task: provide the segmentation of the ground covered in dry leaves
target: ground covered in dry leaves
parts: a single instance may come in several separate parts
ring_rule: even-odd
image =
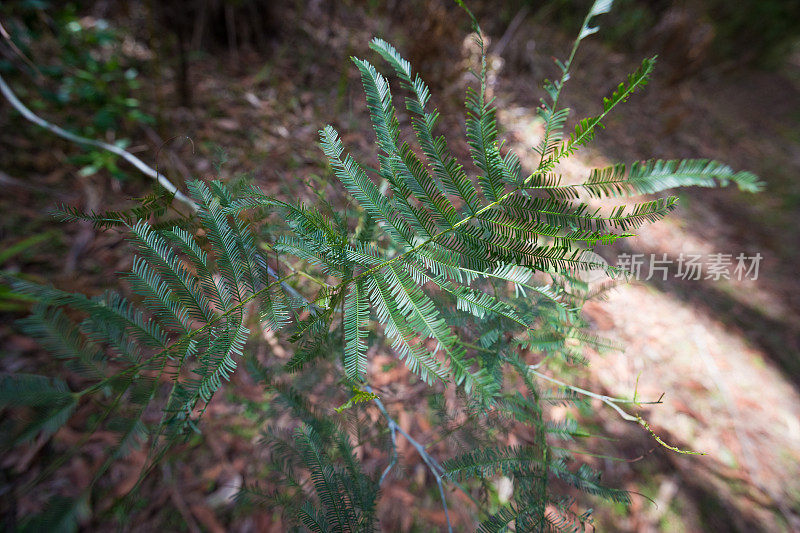
[[[627,423],[598,402],[593,413],[578,415],[595,436],[574,443],[582,459],[605,471],[605,482],[637,492],[629,509],[590,501],[600,531],[775,531],[800,529],[800,279],[797,275],[800,211],[800,65],[789,63],[776,72],[714,71],[684,78],[669,63],[658,69],[651,86],[616,113],[596,142],[562,170],[569,181],[585,178],[589,168],[645,158],[711,157],[759,174],[769,185],[757,198],[731,190],[681,191],[681,208],[666,221],[642,230],[625,244],[602,252],[611,264],[619,254],[760,253],[764,256],[758,281],[698,280],[635,281],[617,288],[584,310],[595,330],[624,344],[625,352],[586,353],[592,364],[576,378],[581,386],[612,396],[656,399],[664,393],[663,402],[645,411],[651,426],[668,444],[708,454],[688,457],[664,449],[636,424]],[[247,175],[269,193],[313,202],[315,186],[336,194],[316,143],[318,129],[329,122],[339,129],[348,148],[370,158],[372,137],[356,71],[348,61],[349,54],[371,57],[366,44],[373,35],[385,36],[413,58],[434,87],[434,101],[442,111],[442,125],[456,154],[467,157],[460,104],[474,50],[460,27],[443,22],[425,29],[434,35],[421,41],[391,14],[312,10],[285,14],[294,31],[267,57],[240,49],[234,62],[227,53],[197,55],[192,62],[193,107],[162,105],[176,98],[171,73],[166,69],[162,79],[145,79],[142,100],[157,110],[157,125],[124,134],[135,139],[131,150],[148,162],[158,161],[173,178]],[[82,178],[68,159],[77,149],[25,123],[3,106],[0,160],[0,232],[4,247],[32,235],[49,232],[47,240],[1,267],[34,273],[60,287],[94,293],[117,285],[118,273],[129,269],[130,255],[122,236],[97,232],[85,225],[56,223],[48,214],[58,202],[90,209],[125,207],[129,198],[143,195],[150,184],[135,174],[122,183],[102,174]],[[259,433],[249,410],[265,401],[258,388],[241,375],[207,410],[202,436],[154,476],[130,526],[132,530],[283,531],[285,527],[277,513],[238,514],[231,505],[231,494],[258,471]],[[569,37],[536,23],[526,21],[512,33],[490,27],[489,37],[504,44],[500,54],[490,53],[491,89],[497,98],[501,128],[518,154],[529,154],[543,130],[536,113],[542,78],[556,74],[550,56],[563,56],[569,50]],[[386,485],[379,510],[385,531],[426,531],[425,524],[445,525],[437,497],[417,456],[400,440],[405,475]],[[585,42],[564,98],[580,117],[597,111],[602,97],[637,66],[637,58]],[[436,440],[437,430],[413,399],[420,390],[401,367],[385,371],[390,355],[374,352],[370,365],[372,381],[401,425],[423,443]],[[37,471],[39,457],[82,442],[81,428],[92,409],[87,406],[49,443],[39,442],[0,459],[8,483]],[[2,371],[30,371],[46,359],[37,346],[14,330],[19,311],[1,315]],[[87,484],[111,435],[98,432],[49,480],[51,490]],[[145,455],[134,453],[109,471],[107,500],[96,503],[100,509],[130,490]],[[450,492],[458,531],[471,529],[470,503]],[[386,464],[385,450],[365,450],[364,463],[378,472]],[[265,343],[273,357],[287,357],[289,348],[268,337]],[[19,503],[22,513],[36,507],[34,498]]]

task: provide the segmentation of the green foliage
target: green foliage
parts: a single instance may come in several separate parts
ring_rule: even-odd
[[[261,483],[244,486],[238,496],[241,503],[282,508],[289,521],[302,526],[306,530],[316,532],[374,531],[377,527],[376,508],[379,491],[378,480],[365,473],[357,458],[349,435],[329,418],[308,403],[302,393],[291,388],[273,384],[267,388],[275,392],[275,400],[285,405],[294,418],[303,422],[293,430],[267,429],[264,438],[270,449],[269,472],[265,480],[280,484],[280,490],[265,489]],[[367,392],[356,390],[352,402],[369,401]]]
[[[50,232],[36,234],[0,248],[0,270],[4,270],[9,268],[8,263],[13,261],[21,256],[23,256],[31,250],[41,246],[43,242],[53,238],[54,234]],[[28,303],[25,298],[13,293],[7,286],[0,285],[0,311],[10,312],[11,311],[25,311],[28,307]]]
[[[134,225],[137,221],[153,217],[160,220],[152,226],[157,229],[164,229],[176,227],[184,227],[188,221],[182,218],[167,220],[163,220],[164,216],[172,206],[173,196],[159,186],[156,186],[154,192],[144,197],[136,199],[137,205],[127,210],[96,212],[85,212],[73,206],[63,206],[54,212],[54,216],[59,220],[67,222],[75,222],[80,221],[89,222],[96,229],[106,229]]]
[[[272,199],[255,186],[237,192],[220,181],[188,183],[198,212],[168,228],[156,220],[166,212],[159,193],[129,212],[83,214],[66,207],[60,216],[128,230],[135,254],[127,280],[136,298],[110,292],[90,298],[6,275],[12,290],[39,302],[23,327],[78,376],[73,392],[64,381],[29,375],[5,376],[0,384],[2,406],[27,411],[33,423],[20,431],[24,441],[38,434],[50,435],[66,422],[80,399],[89,396],[106,409],[95,425],[117,433],[118,441],[108,457],[111,462],[139,444],[150,443],[140,482],[181,438],[200,427],[199,420],[217,393],[235,373],[256,330],[294,344],[294,353],[282,369],[249,359],[250,374],[292,412],[293,427],[267,431],[272,447],[271,473],[284,483],[278,492],[249,485],[241,494],[244,501],[282,507],[295,523],[310,531],[367,531],[377,528],[375,509],[380,486],[395,463],[398,434],[410,440],[436,480],[447,512],[444,482],[475,495],[458,480],[483,484],[500,475],[514,478],[513,501],[495,513],[481,512],[483,531],[569,529],[590,520],[557,491],[559,482],[615,502],[628,502],[627,493],[601,484],[598,475],[583,465],[573,468],[567,452],[556,452],[550,441],[573,438],[578,428],[545,420],[543,408],[547,402],[576,402],[583,389],[565,387],[553,390],[530,365],[529,359],[582,363],[581,344],[602,348],[611,344],[589,333],[579,309],[595,291],[577,277],[588,269],[616,273],[587,248],[627,238],[630,230],[661,219],[676,205],[674,196],[621,204],[608,210],[592,209],[580,196],[623,197],[690,185],[711,186],[733,183],[750,192],[761,186],[753,175],[706,160],[651,162],[594,170],[583,184],[562,186],[557,165],[591,140],[607,114],[647,82],[654,65],[649,59],[605,100],[598,115],[581,120],[571,136],[563,133],[569,111],[558,104],[580,41],[598,30],[592,20],[611,8],[611,1],[596,1],[556,82],[546,82],[542,112],[546,125],[537,167],[523,172],[519,158],[499,142],[494,103],[486,97],[485,63],[478,77],[479,89],[468,91],[466,135],[477,179],[449,153],[444,137],[435,134],[438,111],[429,108],[429,88],[394,47],[377,38],[370,45],[399,77],[417,148],[403,138],[388,79],[366,60],[352,59],[362,78],[380,164],[373,177],[347,151],[332,125],[320,130],[320,144],[332,170],[352,199],[353,208],[345,215],[323,200],[315,207]],[[457,422],[436,394],[437,417],[465,451],[441,464],[397,425],[368,383],[377,371],[369,357],[384,335],[398,359],[422,381],[439,388],[456,386],[465,421]],[[332,409],[354,418],[374,404],[385,417],[391,443],[389,464],[380,477],[363,472],[350,440],[364,425],[330,418]],[[354,393],[348,401],[312,406],[310,389],[324,379]],[[286,224],[260,242],[255,225],[272,215]],[[531,444],[506,448],[497,442],[524,427]],[[270,250],[291,269],[281,277],[262,251]],[[143,415],[155,409],[163,413],[157,422]],[[348,218],[353,211],[359,217],[354,227]],[[286,379],[309,388],[289,387]]]
[[[340,413],[345,410],[350,408],[360,403],[369,402],[379,397],[376,394],[364,391],[354,387],[352,388],[353,395],[343,404],[335,409],[336,412]]]
[[[0,407],[17,407],[22,406],[34,408],[30,418],[14,431],[4,436],[0,446],[7,447],[27,442],[40,434],[51,435],[66,422],[73,412],[77,402],[64,381],[39,375],[16,374],[4,376],[0,380]]]

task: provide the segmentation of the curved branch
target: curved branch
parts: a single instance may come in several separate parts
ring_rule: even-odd
[[[611,397],[593,392],[576,386],[571,385],[536,371],[536,365],[529,365],[528,369],[530,373],[540,378],[586,396],[597,399],[614,409],[624,420],[634,422],[642,426],[661,446],[681,454],[694,455],[705,455],[707,453],[688,450],[684,450],[670,445],[662,440],[651,428],[647,422],[639,415],[632,415],[619,407],[618,403],[653,404],[661,403],[661,400],[650,402],[644,402],[634,401]]]
[[[75,143],[93,146],[110,152],[123,158],[145,175],[155,180],[178,200],[195,212],[197,208],[196,204],[184,194],[162,174],[157,171],[129,152],[117,146],[108,143],[79,136],[47,121],[36,115],[19,100],[0,74],[0,91],[13,107],[27,120],[65,139]]]
[[[129,152],[117,146],[100,141],[81,137],[47,121],[36,115],[19,100],[0,74],[0,91],[14,108],[25,118],[31,122],[71,142],[98,147],[118,155],[130,163],[138,170],[147,176],[158,181],[161,186],[172,194],[174,198],[182,202],[194,212],[198,210],[196,203],[177,189],[166,177]],[[292,287],[281,281],[281,286],[296,298],[306,299]],[[281,279],[273,268],[263,261],[261,265],[266,267],[268,275],[276,280]]]
[[[380,399],[376,397],[373,400],[385,418],[391,431],[393,448],[392,457],[389,464],[382,474],[379,483],[382,483],[388,473],[397,461],[396,442],[396,432],[402,434],[407,440],[417,451],[436,480],[442,502],[449,533],[453,531],[450,519],[441,476],[445,475],[445,471],[441,465],[431,456],[426,452],[425,447],[408,434],[388,413]],[[368,393],[373,393],[373,389],[368,385],[364,388]]]

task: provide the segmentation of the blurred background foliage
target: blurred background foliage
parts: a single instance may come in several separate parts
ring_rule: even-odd
[[[791,0],[745,0],[734,2],[723,0],[622,0],[617,2],[601,38],[613,47],[634,51],[653,48],[659,39],[669,46],[676,46],[679,41],[686,46],[694,46],[693,55],[705,55],[709,64],[756,65],[773,68],[790,53],[800,31],[800,4]],[[581,11],[590,3],[581,0],[554,0],[550,2],[520,1],[520,5],[529,5],[533,12],[566,28],[578,26]]]
[[[29,58],[35,49],[36,63],[28,63],[26,73],[36,82],[20,90],[20,96],[37,112],[59,112],[63,126],[82,136],[99,139],[114,143],[125,149],[130,143],[128,139],[118,137],[118,132],[126,131],[137,124],[153,124],[153,117],[143,112],[137,98],[139,69],[148,56],[132,48],[120,32],[103,19],[80,19],[77,5],[71,3],[57,8],[48,2],[34,1],[4,3],[0,8],[0,14],[9,36],[24,57]],[[91,175],[103,168],[119,179],[124,178],[124,172],[118,168],[114,156],[99,150],[91,150],[72,159],[74,163],[82,165],[81,174]],[[0,71],[9,75],[17,70],[11,61],[5,56],[0,62]]]

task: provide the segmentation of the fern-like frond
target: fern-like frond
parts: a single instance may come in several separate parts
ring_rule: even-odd
[[[518,523],[522,521],[526,515],[532,512],[538,511],[541,505],[536,502],[531,502],[529,507],[512,505],[502,508],[481,523],[478,530],[481,533],[504,533],[510,530],[507,528],[513,523]],[[529,529],[515,529],[521,531],[537,531],[542,520],[538,519],[528,523]]]
[[[630,205],[621,205],[613,208],[610,215],[603,215],[599,208],[591,212],[587,204],[575,205],[551,198],[533,198],[515,195],[502,205],[493,210],[506,215],[505,219],[511,218],[522,221],[544,222],[550,226],[599,232],[612,228],[627,230],[635,229],[646,223],[652,223],[661,219],[676,207],[677,197],[671,197]],[[491,210],[485,216],[485,220],[492,220]],[[598,239],[602,236],[598,234]]]
[[[539,471],[545,470],[545,460],[544,451],[535,447],[514,446],[508,447],[478,449],[461,455],[455,458],[445,461],[442,466],[449,477],[460,479],[475,477],[481,478],[499,475],[510,476],[516,472]]]
[[[564,142],[557,152],[557,158],[560,159],[575,152],[579,147],[587,144],[594,138],[597,128],[602,125],[602,120],[616,107],[621,103],[627,100],[634,92],[647,84],[655,66],[656,57],[644,59],[641,65],[634,73],[630,74],[625,82],[620,83],[610,96],[603,99],[603,111],[598,115],[580,120],[570,138]]]
[[[78,397],[71,392],[66,383],[62,380],[45,376],[29,374],[0,375],[0,407],[33,407],[33,415],[26,420],[13,432],[7,430],[0,440],[0,450],[27,442],[42,434],[49,437],[65,424],[78,405]]]
[[[483,90],[479,93],[470,88],[467,93],[466,106],[467,110],[466,131],[467,140],[470,147],[473,160],[482,173],[479,179],[484,196],[489,202],[496,202],[505,193],[504,161],[500,154],[497,138],[496,111],[490,102],[486,102]]]
[[[78,530],[81,519],[88,515],[89,511],[88,503],[85,498],[73,499],[61,496],[56,496],[49,501],[45,510],[41,513],[25,517],[19,525],[18,531],[24,532],[55,531],[73,531]]]
[[[291,319],[291,305],[283,289],[279,284],[273,287],[262,291],[259,296],[260,308],[260,321],[263,326],[275,332],[287,325]]]
[[[275,199],[253,186],[241,190],[218,181],[187,183],[198,211],[171,226],[162,219],[170,200],[159,193],[131,211],[83,214],[67,207],[61,217],[70,220],[87,220],[99,227],[127,225],[137,252],[128,278],[136,296],[132,300],[111,292],[92,298],[2,275],[15,291],[39,302],[23,327],[84,378],[69,382],[33,375],[0,376],[0,407],[23,414],[2,446],[52,434],[67,421],[85,395],[106,408],[95,426],[118,437],[97,475],[150,438],[144,478],[178,439],[192,429],[240,363],[255,320],[271,344],[281,335],[295,346],[289,359],[271,358],[268,366],[248,356],[249,372],[270,391],[263,416],[277,421],[287,407],[296,423],[266,430],[272,445],[267,476],[284,480],[286,491],[244,490],[271,505],[283,506],[294,525],[313,531],[372,531],[376,528],[375,507],[382,479],[397,462],[396,448],[379,481],[365,474],[354,448],[364,445],[366,404],[372,402],[387,420],[393,447],[399,433],[411,442],[433,474],[447,506],[442,483],[476,477],[485,486],[496,475],[513,478],[513,500],[483,521],[481,531],[567,530],[584,525],[591,517],[570,510],[571,501],[549,497],[549,479],[556,478],[585,492],[627,504],[626,492],[604,486],[589,467],[571,468],[568,450],[554,451],[548,440],[585,435],[574,421],[545,422],[543,403],[586,403],[585,392],[554,379],[542,393],[532,379],[535,367],[559,357],[569,363],[587,363],[581,347],[614,348],[614,344],[593,334],[578,313],[595,289],[578,275],[587,270],[617,273],[588,248],[631,236],[632,230],[666,216],[677,204],[674,196],[596,209],[582,199],[657,193],[678,186],[738,185],[745,192],[762,187],[756,176],[707,160],[648,161],[593,170],[585,184],[563,185],[555,167],[592,139],[608,114],[648,81],[655,59],[648,59],[604,100],[601,113],[580,121],[568,138],[563,131],[571,113],[559,102],[580,42],[596,31],[593,18],[609,11],[612,0],[595,0],[568,58],[557,63],[561,76],[545,83],[541,109],[544,130],[535,167],[523,172],[521,159],[499,139],[495,103],[488,97],[483,36],[470,12],[481,53],[480,87],[467,90],[466,143],[477,174],[477,186],[435,130],[439,114],[430,104],[429,88],[394,47],[377,38],[371,44],[399,77],[416,140],[403,141],[389,81],[367,60],[352,58],[361,78],[377,146],[378,170],[357,163],[331,125],[319,131],[321,147],[333,173],[353,200],[345,206],[324,200],[329,184],[321,179],[313,205]],[[294,381],[319,383],[320,370],[330,382],[366,383],[372,310],[379,326],[406,367],[430,386],[438,381],[464,389],[453,398],[466,412],[456,414],[451,396],[437,393],[435,401],[442,425],[466,451],[441,465],[392,418],[371,388],[354,386],[350,398],[316,406],[312,396],[285,383],[280,371],[294,372]],[[492,437],[513,432],[525,428],[526,446],[498,447]],[[75,510],[58,507],[49,522],[72,524]],[[162,419],[149,417],[158,402]],[[261,223],[268,242],[257,242]],[[325,360],[326,368],[308,368]]]
[[[406,366],[428,384],[432,384],[437,378],[443,381],[447,380],[448,374],[439,361],[432,356],[422,344],[415,341],[416,332],[408,323],[406,317],[397,306],[396,301],[381,276],[372,276],[367,279],[366,284],[371,301],[378,317],[379,322],[384,325],[385,332],[393,341],[392,346],[398,354],[399,358],[405,362]]]
[[[187,309],[180,300],[173,296],[173,291],[153,269],[147,261],[135,255],[131,273],[129,278],[136,292],[144,297],[144,302],[150,310],[154,310],[157,316],[171,327],[183,333],[188,333],[191,327],[191,323]]]
[[[9,374],[0,376],[0,406],[45,406],[71,400],[72,394],[64,380],[39,375],[19,374]]]
[[[129,333],[138,341],[148,346],[165,348],[168,342],[167,334],[159,324],[148,317],[127,300],[116,293],[108,292],[101,296],[90,298],[83,295],[62,291],[53,287],[44,286],[14,277],[7,277],[8,281],[14,291],[53,306],[66,306],[87,313],[93,320]]]
[[[379,397],[374,393],[364,391],[356,387],[352,387],[353,394],[345,403],[334,409],[338,414],[358,404],[369,402]]]
[[[174,196],[157,185],[152,193],[142,198],[136,199],[137,206],[127,210],[97,212],[93,211],[85,212],[73,206],[60,206],[54,213],[56,219],[67,222],[90,222],[95,229],[103,229],[124,226],[130,226],[141,220],[153,217],[161,217],[166,213],[172,203]]]
[[[465,350],[451,330],[433,302],[417,285],[412,278],[404,269],[392,264],[383,271],[385,281],[397,303],[398,309],[405,315],[409,325],[416,331],[435,340],[437,344],[437,350],[442,350],[446,356],[450,366],[450,372],[457,386],[462,384],[468,393],[474,390],[479,397],[488,401],[494,394],[495,384],[483,369],[473,370],[465,355]]]
[[[30,315],[18,323],[22,331],[39,342],[54,356],[67,362],[67,366],[82,375],[96,379],[101,377],[104,371],[101,365],[104,358],[100,347],[88,341],[75,324],[59,309],[54,309],[42,304],[37,304]]]
[[[597,32],[599,28],[590,24],[593,18],[599,15],[609,13],[613,4],[613,0],[595,0],[584,21],[580,32],[577,41],[580,41]]]
[[[198,244],[194,236],[184,229],[178,227],[174,227],[169,231],[164,232],[164,236],[189,258],[201,286],[210,302],[220,311],[224,311],[230,308],[233,302],[233,297],[227,285],[211,274],[209,257]]]
[[[495,314],[503,317],[525,328],[529,327],[529,322],[524,319],[515,308],[508,304],[499,300],[494,296],[489,294],[464,287],[452,288],[452,294],[457,298],[457,307],[462,310],[466,311],[473,315],[478,319],[482,319],[488,315]]]
[[[735,183],[741,191],[758,192],[763,186],[758,177],[747,171],[734,172],[730,167],[716,161],[701,159],[689,159],[687,160],[654,160],[634,163],[626,174],[626,166],[623,164],[592,170],[589,179],[579,186],[593,197],[615,196],[656,193],[672,188],[692,186],[709,187],[726,186],[730,183]]]
[[[383,227],[396,243],[404,244],[411,249],[414,240],[413,233],[406,222],[402,220],[392,207],[388,200],[349,154],[344,155],[344,149],[337,132],[330,125],[320,131],[321,145],[335,173],[342,183],[365,210],[375,219],[381,222]]]
[[[358,382],[363,381],[366,371],[367,364],[366,357],[366,341],[367,333],[364,328],[369,317],[369,308],[363,280],[359,280],[351,284],[344,301],[343,319],[344,335],[344,364],[346,375],[352,380]]]
[[[235,296],[238,301],[242,301],[246,293],[245,286],[245,264],[237,238],[228,221],[226,213],[220,203],[219,199],[212,194],[207,185],[194,179],[188,183],[189,190],[199,203],[198,215],[206,230],[208,239],[214,247],[217,266],[228,289]]]
[[[297,510],[297,518],[306,528],[315,533],[326,533],[334,530],[329,524],[325,515],[320,510],[316,508],[309,502],[305,502],[300,509]]]
[[[418,75],[413,76],[410,64],[401,56],[393,46],[376,37],[369,46],[375,50],[395,69],[405,88],[411,91],[414,97],[406,99],[406,105],[412,116],[412,127],[438,181],[445,192],[458,198],[465,206],[469,214],[475,214],[478,209],[476,189],[456,159],[449,153],[444,136],[435,137],[433,131],[439,116],[436,110],[429,112],[425,109],[430,97],[429,88]],[[452,226],[456,221],[452,204],[443,204],[443,214]]]
[[[588,465],[583,464],[574,472],[570,470],[564,460],[559,459],[549,462],[549,471],[556,477],[583,491],[614,502],[628,504],[630,503],[630,497],[627,491],[607,487],[600,483],[600,475],[594,471]]]
[[[295,436],[295,442],[299,453],[305,465],[309,468],[311,479],[314,485],[316,494],[324,508],[327,521],[333,524],[332,531],[357,531],[358,526],[355,510],[349,493],[344,492],[339,475],[330,464],[330,460],[324,450],[321,438],[313,428],[309,427],[296,429]]]
[[[239,325],[235,332],[228,330],[218,330],[207,352],[200,357],[201,365],[196,372],[200,377],[192,382],[189,390],[196,389],[196,397],[207,404],[224,381],[229,380],[231,375],[235,370],[238,363],[237,358],[242,356],[244,346],[249,333],[248,328],[243,325]]]

